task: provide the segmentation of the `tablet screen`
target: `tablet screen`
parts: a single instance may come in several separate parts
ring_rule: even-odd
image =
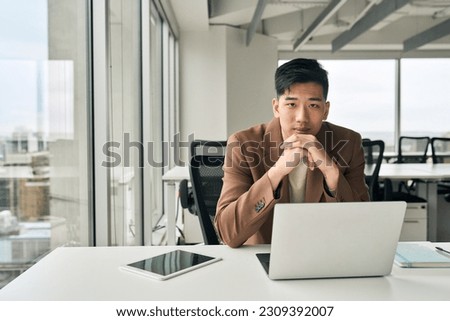
[[[200,266],[210,263],[217,260],[216,258],[207,256],[201,254],[193,253],[181,250],[174,250],[174,251],[149,258],[129,264],[127,266],[166,277],[172,274],[177,274],[184,270],[191,270],[193,267]]]

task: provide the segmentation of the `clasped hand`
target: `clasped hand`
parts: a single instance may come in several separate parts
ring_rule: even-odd
[[[283,148],[283,153],[268,173],[273,189],[275,189],[283,178],[287,175],[302,161],[311,170],[317,168],[321,171],[330,190],[334,190],[337,186],[339,171],[338,167],[330,158],[321,144],[314,135],[306,134],[294,134],[284,141],[281,147]]]
[[[307,134],[294,134],[284,141],[281,146],[284,150],[282,155],[275,166],[283,168],[286,176],[289,173],[302,161],[311,171],[316,167],[323,170],[326,165],[332,163],[330,159],[322,145],[315,136]]]

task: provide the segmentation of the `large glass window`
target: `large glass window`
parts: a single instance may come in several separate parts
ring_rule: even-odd
[[[110,183],[110,228],[110,245],[142,245],[142,185],[143,149],[141,131],[142,116],[141,105],[141,76],[140,5],[138,0],[109,0],[109,46],[110,68],[109,72],[110,80],[109,130],[109,136],[112,142],[118,143],[116,151],[121,157],[121,161],[111,168]]]
[[[164,158],[163,157],[163,127],[160,125],[163,124],[163,97],[162,86],[163,74],[162,63],[163,59],[162,44],[162,40],[163,20],[153,5],[150,6],[149,21],[149,32],[150,36],[149,43],[149,55],[148,60],[149,66],[148,70],[143,70],[149,74],[148,90],[149,98],[148,104],[144,104],[144,114],[148,115],[145,120],[150,126],[147,127],[147,133],[143,138],[151,144],[147,144],[150,160],[147,166],[148,178],[148,184],[146,184],[148,191],[146,194],[148,203],[146,215],[151,216],[151,223],[148,227],[152,229],[152,240],[146,243],[160,244],[164,236],[157,232],[162,223],[160,222],[163,212],[163,186],[162,179]]]
[[[155,233],[165,231],[165,222],[161,219],[163,214],[163,192],[162,175],[165,169],[173,163],[171,152],[171,138],[176,130],[176,68],[176,41],[167,22],[152,2],[136,0],[108,0],[107,4],[108,12],[107,44],[108,78],[107,101],[108,106],[105,112],[105,119],[108,123],[107,139],[109,156],[114,155],[114,161],[103,155],[109,164],[109,187],[106,198],[109,215],[102,220],[108,227],[106,245],[119,245],[164,244],[164,233]]]
[[[173,160],[168,157],[170,138],[178,131],[177,114],[177,42],[164,16],[150,0],[109,0],[104,2],[47,0],[0,0],[0,123],[0,287],[52,249],[61,245],[135,245],[164,243],[164,236],[152,240],[152,230],[156,229],[163,212],[163,192],[162,173]],[[103,149],[107,143],[119,162],[100,171],[98,165],[112,160]],[[100,81],[92,83],[91,58],[101,72],[95,73]],[[92,194],[102,190],[101,197],[96,198],[95,209]],[[92,20],[91,15],[99,15],[100,19]],[[91,34],[97,41],[92,44]],[[18,268],[11,273],[11,266]]]
[[[14,273],[22,271],[31,265],[42,255],[60,245],[89,245],[92,241],[90,207],[90,179],[88,174],[90,128],[88,115],[89,105],[88,24],[88,7],[86,1],[30,0],[11,1],[1,0],[0,5],[0,243],[0,283],[7,280]],[[16,267],[16,271],[11,272],[11,267]]]
[[[394,151],[394,142],[396,91],[395,60],[322,60],[323,67],[328,71],[330,85],[328,99],[331,105],[328,120],[336,124],[350,128],[360,133],[363,138],[380,139],[386,143],[386,151]]]
[[[450,101],[450,59],[401,59],[401,134],[407,136],[415,135],[418,136],[445,136],[450,137],[450,115],[449,111]]]

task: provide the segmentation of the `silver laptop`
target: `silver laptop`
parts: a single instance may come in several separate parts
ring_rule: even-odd
[[[338,203],[312,203],[290,204],[275,204],[274,215],[271,252],[257,255],[271,279],[333,278],[340,277],[362,277],[387,275],[391,273],[394,258],[406,209],[406,202],[342,202]]]

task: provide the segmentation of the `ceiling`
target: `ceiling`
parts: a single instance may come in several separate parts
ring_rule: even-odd
[[[226,25],[247,30],[245,44],[249,46],[255,33],[263,34],[277,39],[279,51],[287,53],[310,52],[322,53],[332,56],[342,56],[357,52],[366,52],[388,54],[395,56],[415,56],[450,57],[450,0],[169,0],[180,30],[198,30],[207,28],[211,25]]]

